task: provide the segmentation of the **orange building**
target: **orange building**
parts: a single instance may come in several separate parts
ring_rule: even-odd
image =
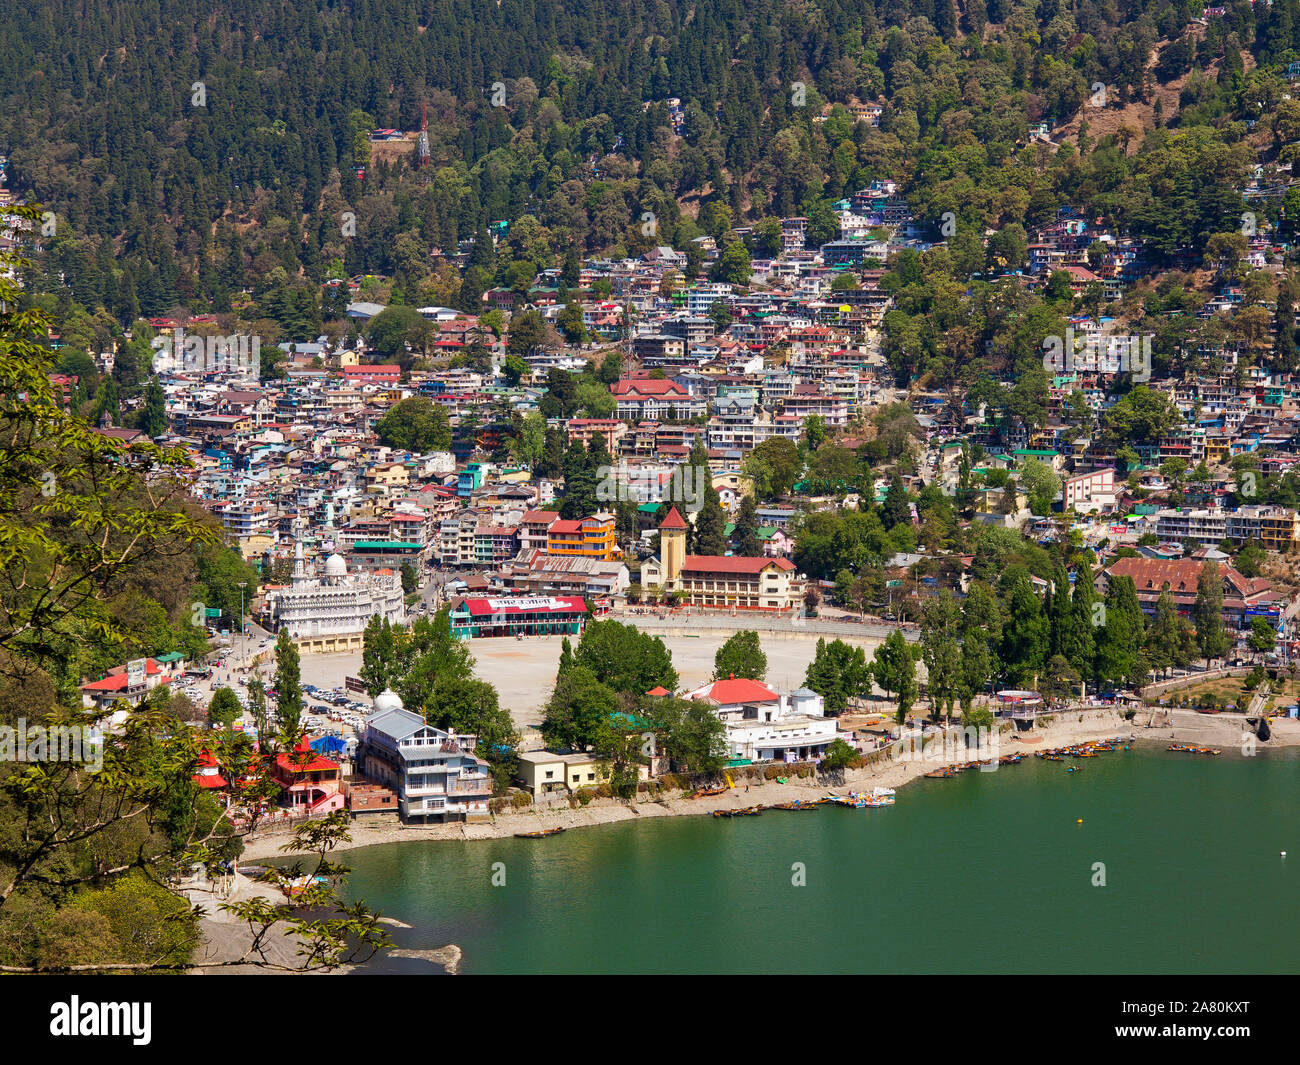
[[[590,558],[606,561],[614,560],[620,555],[615,543],[615,519],[613,515],[601,513],[578,520],[557,520],[551,523],[547,530],[546,555]]]

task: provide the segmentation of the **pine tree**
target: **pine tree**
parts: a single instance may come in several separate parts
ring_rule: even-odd
[[[1073,620],[1071,611],[1070,586],[1066,572],[1063,567],[1058,567],[1053,578],[1053,586],[1048,606],[1049,630],[1049,657],[1062,654],[1068,658],[1065,648],[1071,641]]]
[[[735,553],[743,557],[761,557],[763,553],[763,545],[758,533],[758,523],[756,505],[752,495],[746,495],[741,500],[735,522],[735,526],[732,537]]]
[[[911,513],[907,492],[899,475],[896,471],[891,477],[880,511],[880,518],[887,531],[891,530],[898,525],[911,522]]]
[[[297,646],[287,629],[282,628],[277,637],[275,654],[276,670],[274,678],[281,743],[290,750],[296,745],[301,733],[302,699],[300,669],[300,658]]]
[[[163,390],[156,378],[151,378],[145,390],[144,403],[139,422],[139,429],[151,438],[156,438],[166,431],[168,424]]]
[[[1217,562],[1207,559],[1198,576],[1197,590],[1193,611],[1199,649],[1202,656],[1207,662],[1226,653],[1231,645],[1223,620],[1223,603],[1222,580]]]
[[[1095,629],[1102,616],[1095,608],[1096,596],[1092,581],[1090,568],[1085,565],[1077,570],[1070,612],[1070,624],[1059,652],[1064,656],[1079,675],[1086,679],[1095,679]]]
[[[695,554],[719,556],[724,554],[726,549],[725,527],[726,521],[718,492],[710,486],[705,489],[704,502],[693,525]]]
[[[1016,683],[1029,684],[1041,675],[1047,656],[1049,635],[1047,618],[1028,574],[1023,572],[1014,580],[1007,598],[1008,620],[1003,632],[1003,660],[1009,675]]]

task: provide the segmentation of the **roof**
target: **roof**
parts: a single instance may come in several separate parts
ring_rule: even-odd
[[[1200,573],[1205,563],[1197,559],[1159,559],[1142,557],[1120,559],[1105,569],[1109,576],[1127,576],[1133,579],[1137,592],[1158,592],[1168,583],[1172,594],[1195,594]],[[1219,563],[1219,575],[1239,594],[1251,595],[1271,588],[1268,580],[1263,578],[1247,579],[1231,566]]]
[[[291,773],[319,772],[339,769],[339,764],[313,751],[304,738],[292,753],[281,753],[276,756],[276,767]]]
[[[480,598],[465,598],[463,602],[470,615],[476,617],[490,616],[496,614],[515,616],[524,614],[585,612],[587,608],[585,599],[580,596],[556,597]]]
[[[683,562],[682,571],[756,574],[771,566],[786,571],[794,571],[797,567],[789,560],[782,557],[706,556],[687,555]]]
[[[660,697],[669,695],[670,694],[668,690],[661,686],[656,686],[645,693],[650,696]]]
[[[748,679],[727,678],[729,679],[715,681],[702,696],[721,705],[740,703],[767,702],[777,701],[779,696],[760,682]]]
[[[399,740],[407,738],[426,727],[426,723],[421,716],[403,709],[393,709],[372,714],[366,721],[367,728]]]
[[[529,510],[524,514],[520,520],[520,524],[527,524],[544,523],[549,524],[559,518],[559,512],[555,511],[539,510]]]
[[[675,530],[684,530],[688,528],[686,521],[680,515],[675,506],[672,506],[659,527],[662,531],[664,529]]]
[[[635,380],[619,380],[609,387],[614,398],[661,398],[668,397],[689,399],[689,394],[672,380],[643,378]]]
[[[80,686],[82,691],[117,691],[126,690],[128,683],[128,673],[124,667],[118,669],[101,679]],[[162,672],[157,662],[150,657],[146,661],[145,676],[155,676]],[[168,683],[168,678],[162,677],[162,683]]]

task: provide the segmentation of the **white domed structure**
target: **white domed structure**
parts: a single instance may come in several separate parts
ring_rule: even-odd
[[[394,710],[400,710],[404,709],[402,699],[388,687],[373,699],[374,712],[379,713]]]
[[[345,577],[347,574],[347,568],[346,563],[343,557],[336,553],[329,556],[325,562],[325,576],[329,578]]]

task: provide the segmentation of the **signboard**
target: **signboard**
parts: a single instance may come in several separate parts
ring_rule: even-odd
[[[129,690],[144,686],[146,673],[146,659],[141,658],[127,662],[127,686]]]
[[[347,676],[344,683],[345,690],[358,693],[366,693],[366,687],[362,680],[358,678]]]

